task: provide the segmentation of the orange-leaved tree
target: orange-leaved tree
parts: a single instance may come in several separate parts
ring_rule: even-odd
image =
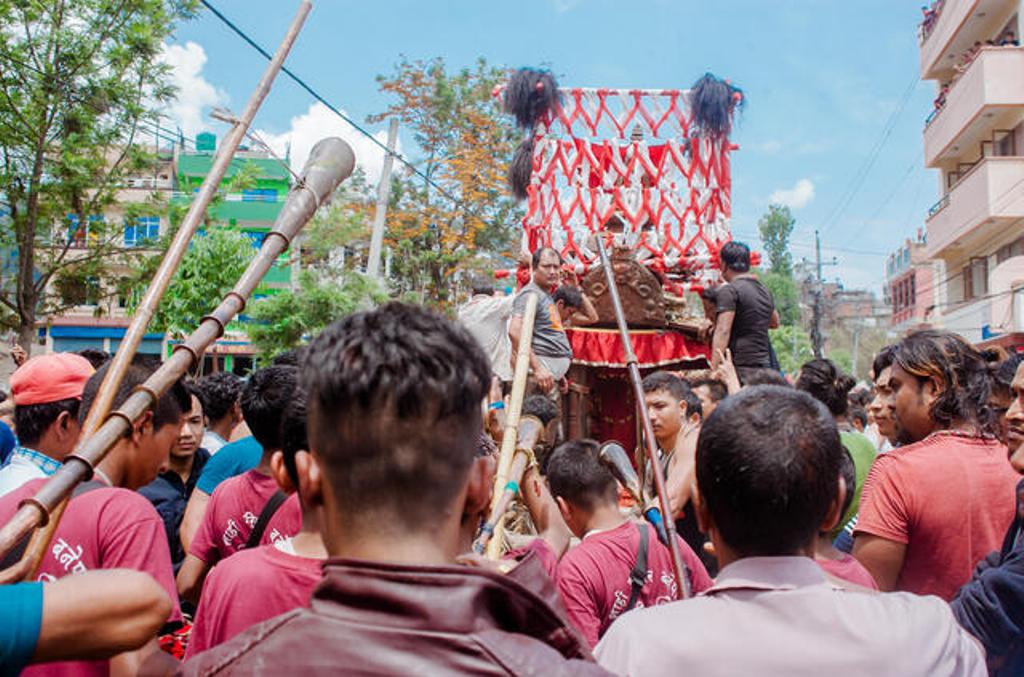
[[[448,308],[454,298],[457,270],[506,267],[511,263],[522,213],[505,187],[506,170],[518,139],[517,133],[492,96],[493,87],[507,79],[508,71],[478,60],[474,66],[449,74],[442,58],[411,62],[403,58],[390,76],[377,76],[381,90],[397,99],[387,110],[370,118],[371,123],[397,116],[404,131],[410,133],[417,146],[413,154],[418,168],[431,182],[410,171],[398,171],[393,181],[387,220],[386,242],[393,250],[392,276],[395,289],[400,295],[418,294],[422,302]]]

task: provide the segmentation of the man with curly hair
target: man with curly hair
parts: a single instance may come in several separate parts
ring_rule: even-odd
[[[988,405],[990,385],[986,362],[978,351],[956,334],[928,329],[911,335],[899,343],[893,357],[890,379],[897,439],[903,446],[876,458],[866,481],[855,531],[854,556],[867,568],[883,591],[902,590],[924,595],[934,594],[948,601],[971,576],[975,564],[998,547],[1014,516],[1014,497],[1018,477],[1008,461],[1006,447],[997,439],[994,415]]]

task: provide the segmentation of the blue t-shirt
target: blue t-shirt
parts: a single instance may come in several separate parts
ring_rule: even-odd
[[[0,646],[0,675],[16,675],[28,663],[35,651],[41,627],[43,600],[43,587],[41,582],[27,582],[0,586]]]
[[[5,464],[17,443],[16,437],[10,427],[5,423],[0,420],[0,465]]]
[[[212,456],[203,468],[202,473],[196,485],[197,489],[211,496],[218,485],[225,480],[246,472],[256,467],[259,463],[263,453],[263,448],[251,435],[224,446]]]

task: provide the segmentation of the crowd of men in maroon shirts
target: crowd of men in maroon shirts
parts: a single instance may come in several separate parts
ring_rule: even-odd
[[[877,354],[870,398],[852,393],[853,381],[828,360],[809,361],[791,381],[768,369],[736,370],[724,352],[715,371],[690,380],[662,371],[645,377],[646,406],[662,457],[692,598],[677,602],[681,588],[657,529],[633,515],[592,440],[551,440],[519,485],[535,534],[515,536],[514,548],[498,563],[473,554],[471,546],[491,504],[503,407],[487,355],[465,328],[427,309],[394,303],[340,319],[299,351],[241,380],[225,374],[176,383],[116,446],[76,492],[38,568],[51,602],[72,594],[65,606],[43,607],[37,644],[25,674],[265,674],[337,672],[367,674],[669,674],[684,668],[694,674],[864,674],[939,675],[1020,674],[1024,592],[1023,512],[1024,370],[1017,356],[983,354],[954,334],[938,331],[915,332]],[[31,358],[12,378],[19,463],[0,470],[0,522],[8,520],[73,448],[78,422],[90,409],[107,366],[60,354]],[[547,395],[535,395],[523,405],[556,435],[558,410]],[[155,365],[137,360],[119,387],[116,406],[151,374]],[[94,638],[56,641],[55,628],[78,629],[91,622]]]

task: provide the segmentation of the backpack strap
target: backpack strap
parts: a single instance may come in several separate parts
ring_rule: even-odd
[[[0,562],[0,569],[6,569],[20,561],[26,551],[34,531],[30,531],[14,546]],[[96,489],[105,488],[106,484],[97,480],[90,480],[79,483],[74,489],[70,498],[75,498]]]
[[[629,600],[623,612],[633,609],[638,602],[644,586],[646,582],[648,557],[649,531],[645,523],[634,522],[640,534],[640,539],[636,561],[629,577],[631,588],[631,592]]]
[[[261,512],[253,529],[243,548],[248,549],[255,547],[260,544],[262,538],[271,519],[283,503],[287,497],[285,493],[279,489],[275,493],[268,501]]]

